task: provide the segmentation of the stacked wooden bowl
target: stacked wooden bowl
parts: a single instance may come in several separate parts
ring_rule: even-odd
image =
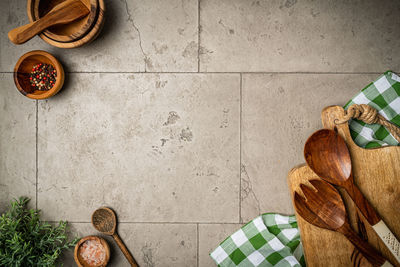
[[[42,39],[49,44],[61,48],[72,48],[79,47],[92,41],[98,36],[104,24],[104,17],[105,7],[104,0],[81,0],[91,12],[86,16],[69,24],[54,26],[46,30],[39,35],[41,39]],[[27,12],[30,22],[35,21],[42,17],[54,7],[65,0],[27,0]]]

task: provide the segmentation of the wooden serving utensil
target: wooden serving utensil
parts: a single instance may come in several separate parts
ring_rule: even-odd
[[[309,223],[318,227],[338,232],[344,235],[364,256],[373,266],[392,266],[384,257],[369,244],[358,236],[356,232],[351,228],[347,218],[346,210],[342,199],[338,191],[330,184],[322,180],[309,180],[315,189],[312,188],[304,184],[300,184],[300,187],[305,197],[305,198],[296,192],[294,194],[294,200],[295,208],[298,214]]]
[[[330,183],[341,187],[345,189],[363,215],[386,246],[394,256],[399,263],[400,261],[400,243],[395,236],[389,229],[375,210],[355,184],[352,172],[352,166],[350,153],[344,139],[334,130],[323,129],[316,132],[309,137],[305,145],[304,154],[307,164],[319,177]]]
[[[8,34],[9,39],[15,44],[22,44],[29,40],[44,30],[52,26],[62,24],[66,24],[88,15],[90,11],[80,0],[67,0],[54,7],[51,11],[41,18],[33,22],[26,25],[21,26],[10,31]]]
[[[92,225],[100,232],[104,234],[112,236],[123,253],[129,262],[133,267],[138,267],[136,262],[132,255],[119,236],[116,230],[117,222],[116,216],[115,212],[111,209],[106,207],[101,207],[95,211],[92,215]]]

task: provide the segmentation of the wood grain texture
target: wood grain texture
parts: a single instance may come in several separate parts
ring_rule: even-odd
[[[105,11],[106,9],[104,0],[98,0],[99,7],[98,9],[98,13],[96,17],[95,22],[91,29],[81,38],[77,40],[69,42],[62,42],[56,41],[50,38],[43,34],[44,33],[39,34],[40,38],[44,40],[47,43],[53,46],[61,48],[74,48],[82,46],[91,42],[96,39],[104,25],[105,17]],[[32,22],[38,19],[38,18],[34,16],[34,12],[32,11],[34,0],[27,0],[27,12],[29,20]]]
[[[349,131],[348,124],[336,125],[335,120],[342,117],[344,113],[343,107],[333,106],[324,109],[322,113],[322,122],[325,128],[332,129],[336,127],[337,131],[344,139],[350,151],[355,182],[365,196],[396,236],[400,237],[400,163],[400,147],[386,147],[374,149],[364,149],[357,146],[352,139]],[[309,266],[371,266],[364,258],[357,256],[358,252],[353,250],[351,243],[347,241],[345,237],[337,233],[310,225],[299,216],[297,216],[306,259]],[[352,228],[364,234],[370,244],[376,249],[395,266],[400,266],[386,247],[363,216],[359,215],[351,198],[340,189],[349,217]],[[289,186],[293,198],[293,191],[300,190],[299,183],[307,183],[309,179],[319,179],[317,175],[308,167],[303,164],[291,170],[288,177]]]
[[[80,0],[87,8],[90,11],[88,15],[67,25],[61,25],[52,27],[44,31],[43,34],[49,38],[55,41],[62,42],[71,42],[79,39],[83,37],[92,28],[96,21],[99,5],[98,0]],[[67,0],[36,0],[32,3],[34,4],[33,9],[35,19],[36,18],[41,18],[47,14],[51,9],[53,7],[57,5],[66,1]]]
[[[57,5],[53,8],[44,16],[37,20],[26,25],[21,26],[12,30],[8,34],[8,36],[11,41],[16,44],[20,44],[24,43],[29,40],[36,35],[40,33],[44,30],[48,28],[56,25],[67,24],[85,16],[90,12],[83,3],[79,0],[67,0]]]

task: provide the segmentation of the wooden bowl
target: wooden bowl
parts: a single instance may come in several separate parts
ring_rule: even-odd
[[[48,37],[43,33],[39,34],[40,38],[44,40],[47,43],[56,47],[63,48],[74,48],[79,47],[85,44],[87,44],[94,40],[99,34],[104,24],[104,19],[105,5],[104,0],[98,0],[99,7],[98,10],[94,25],[82,38],[74,41],[64,43],[62,42],[56,41]],[[27,11],[30,22],[37,20],[32,9],[36,0],[27,0]]]
[[[97,236],[89,236],[82,238],[76,245],[74,251],[74,257],[76,264],[80,267],[103,267],[107,266],[110,256],[110,249],[108,244],[105,239],[102,238]],[[79,252],[81,245],[88,240],[96,240],[102,244],[102,245],[105,249],[106,254],[104,262],[101,263],[97,265],[91,265],[87,263],[86,262],[81,256]]]
[[[62,88],[64,81],[65,76],[63,68],[61,64],[54,56],[47,52],[39,50],[35,50],[27,53],[20,57],[14,68],[14,81],[16,86],[21,93],[27,97],[33,99],[46,99],[54,95]],[[34,65],[39,63],[43,63],[52,65],[56,70],[57,74],[56,81],[54,85],[50,90],[44,91],[37,90],[30,84],[29,75]]]
[[[71,23],[63,25],[58,25],[51,27],[43,32],[43,34],[52,39],[56,41],[63,42],[69,42],[77,40],[81,38],[91,29],[94,24],[96,20],[98,9],[98,0],[81,0],[91,12],[88,15]],[[50,11],[51,9],[65,0],[36,0],[32,2],[34,4],[33,8],[34,16],[37,19],[42,17]],[[31,10],[33,9],[28,9],[28,13]]]

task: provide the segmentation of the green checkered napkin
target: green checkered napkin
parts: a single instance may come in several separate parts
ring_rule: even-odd
[[[373,107],[384,117],[395,125],[400,126],[400,77],[392,72],[391,71],[387,71],[374,82],[370,84],[348,102],[344,108],[346,109],[353,104],[367,104]],[[400,145],[395,138],[390,134],[386,128],[378,124],[366,124],[361,121],[354,119],[350,121],[349,126],[352,137],[357,145],[366,148],[371,148],[389,145],[394,146]]]
[[[294,266],[299,267],[305,265],[302,247],[296,219],[294,215],[290,216],[285,216],[272,213],[266,213],[254,219],[248,223],[221,243],[210,255],[218,265],[223,267],[234,266],[240,266],[244,267],[251,266],[280,266],[285,267]]]

